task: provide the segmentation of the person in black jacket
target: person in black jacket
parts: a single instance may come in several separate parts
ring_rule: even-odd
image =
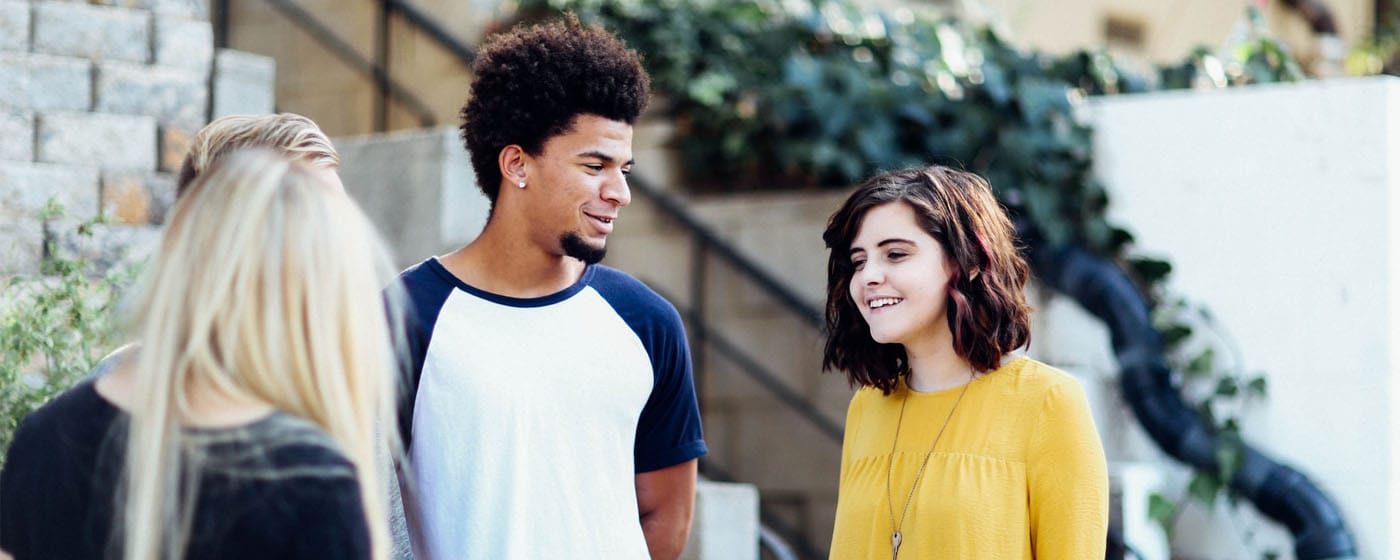
[[[389,558],[390,541],[384,495],[388,474],[380,455],[382,429],[393,415],[393,352],[380,289],[393,274],[387,252],[362,213],[338,186],[281,154],[233,154],[199,175],[178,200],[134,310],[137,345],[129,375],[106,375],[84,382],[27,416],[15,434],[0,481],[0,547],[21,560],[36,558]]]

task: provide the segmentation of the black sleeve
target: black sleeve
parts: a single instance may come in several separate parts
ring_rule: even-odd
[[[12,439],[6,453],[5,468],[0,469],[0,550],[14,552],[19,546],[20,530],[17,523],[22,507],[19,503],[21,486],[17,481],[20,462],[16,461],[16,457],[24,455],[23,449],[25,445],[27,422],[21,422]]]
[[[295,530],[289,541],[288,559],[320,559],[331,558],[353,560],[367,560],[371,558],[370,539],[358,483],[355,479],[347,477],[317,479],[300,479],[293,481],[299,494],[294,523]]]

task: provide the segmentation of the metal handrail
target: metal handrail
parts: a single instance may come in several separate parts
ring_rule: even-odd
[[[643,178],[633,175],[628,182],[632,191],[642,194],[650,200],[672,220],[684,226],[689,233],[708,246],[729,264],[751,279],[761,288],[801,320],[820,331],[824,331],[825,320],[821,308],[811,303],[760,267],[731,244],[720,237],[708,226],[702,223],[684,208],[683,203],[666,194]]]
[[[416,116],[423,127],[436,126],[436,119],[427,104],[390,76],[384,68],[360,55],[350,43],[321,22],[313,15],[295,3],[288,0],[262,0],[277,11],[327,49],[334,55],[354,70],[375,80],[379,87],[402,102],[410,112]]]
[[[843,432],[842,423],[830,417],[788,386],[776,375],[760,364],[726,336],[705,324],[691,326],[699,330],[720,353],[725,355],[748,374],[755,381],[766,389],[776,398],[814,426],[819,431],[832,441],[838,443],[842,442]]]
[[[438,23],[432,16],[416,6],[404,0],[383,0],[386,8],[391,12],[397,12],[404,16],[405,20],[409,23],[423,31],[440,46],[452,54],[463,64],[470,67],[476,56],[475,51],[457,38],[449,31]]]

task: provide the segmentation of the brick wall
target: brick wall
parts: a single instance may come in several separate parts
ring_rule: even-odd
[[[207,4],[204,0],[0,0],[0,225],[0,275],[37,272],[47,241],[62,251],[82,253],[103,267],[148,253],[173,201],[175,178],[191,137],[214,115],[271,112],[274,66],[270,58],[231,51],[215,51]],[[70,234],[72,224],[100,214],[109,220],[89,241]],[[51,196],[66,206],[67,217],[53,223],[40,223],[36,213]]]

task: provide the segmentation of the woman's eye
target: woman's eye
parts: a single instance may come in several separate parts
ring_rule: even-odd
[[[587,164],[584,166],[593,171],[597,172],[603,170],[603,165],[599,164]]]
[[[908,256],[908,254],[904,252],[900,251],[892,251],[887,254],[887,257],[891,260],[898,260]]]
[[[851,264],[855,271],[859,271],[863,269],[865,263],[865,259],[860,259],[856,260],[852,260]]]

